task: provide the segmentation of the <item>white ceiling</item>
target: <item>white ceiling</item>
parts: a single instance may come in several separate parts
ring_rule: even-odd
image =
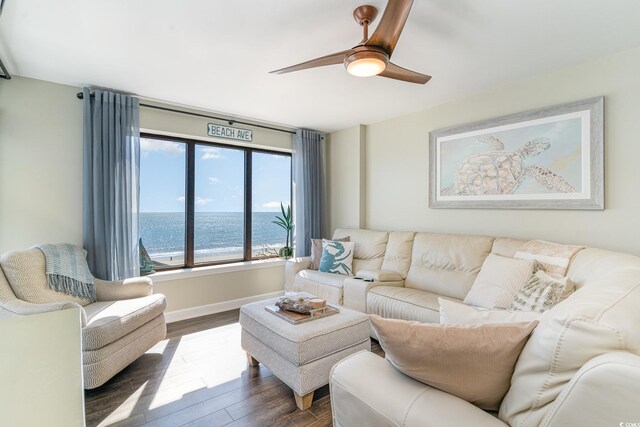
[[[294,126],[330,131],[358,124],[366,124],[412,112],[555,69],[640,45],[640,0],[416,0],[393,57],[395,64],[434,76],[425,86],[376,77],[363,79],[349,76],[341,65],[276,76],[267,72],[354,46],[361,37],[361,29],[352,18],[352,10],[366,0],[108,0],[6,0],[0,23],[0,55],[13,74],[77,86],[90,85],[108,87],[154,98],[220,112]],[[385,0],[369,1],[379,8],[381,16]]]

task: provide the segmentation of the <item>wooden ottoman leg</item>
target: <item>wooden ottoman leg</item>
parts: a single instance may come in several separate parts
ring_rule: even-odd
[[[254,358],[250,353],[246,352],[247,359],[250,366],[255,367],[259,365],[259,361]]]
[[[314,393],[314,391],[311,392],[306,394],[302,396],[295,392],[293,392],[294,394],[295,399],[297,407],[302,411],[306,410],[311,407],[313,399]]]

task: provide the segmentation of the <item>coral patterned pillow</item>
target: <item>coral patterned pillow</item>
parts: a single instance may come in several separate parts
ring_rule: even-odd
[[[345,275],[353,275],[352,266],[355,243],[353,242],[342,242],[323,239],[322,243],[323,249],[319,267],[319,271]]]

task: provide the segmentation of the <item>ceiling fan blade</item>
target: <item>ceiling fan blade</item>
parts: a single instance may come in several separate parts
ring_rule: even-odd
[[[376,46],[384,50],[391,57],[405,24],[412,6],[414,0],[388,0],[383,16],[374,33],[366,43],[369,46]]]
[[[318,58],[298,64],[288,67],[272,71],[269,73],[280,74],[287,73],[301,70],[325,66],[339,64],[343,63],[345,58],[354,51],[350,49],[344,51],[335,53]]]
[[[420,84],[424,84],[428,82],[431,78],[431,76],[423,74],[410,70],[401,67],[393,63],[389,62],[383,72],[378,75],[380,76],[403,81]]]

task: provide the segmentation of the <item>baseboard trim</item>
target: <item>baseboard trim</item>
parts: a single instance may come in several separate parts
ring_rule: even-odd
[[[237,309],[246,304],[276,297],[284,295],[284,290],[237,299],[231,300],[184,309],[167,312],[165,312],[165,319],[167,323],[171,323],[221,312]]]

